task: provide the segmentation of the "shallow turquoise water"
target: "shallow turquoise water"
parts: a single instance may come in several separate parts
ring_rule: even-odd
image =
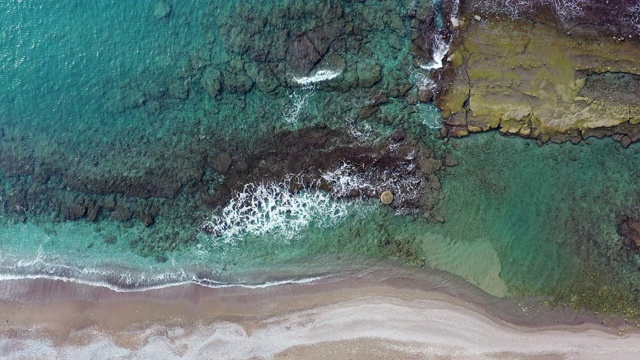
[[[448,220],[444,227],[446,232],[457,239],[488,239],[498,252],[502,265],[501,277],[520,291],[534,290],[542,293],[555,286],[587,279],[595,273],[605,278],[611,275],[619,279],[629,277],[637,281],[638,256],[627,255],[616,232],[616,216],[638,203],[638,146],[625,149],[615,141],[590,139],[588,143],[538,146],[530,141],[487,134],[460,141],[461,164],[453,170],[444,185],[447,197],[441,206]]]
[[[374,201],[326,201],[343,212],[328,223],[328,207],[311,210],[308,221],[290,237],[278,229],[263,235],[246,233],[226,243],[201,231],[198,225],[212,215],[193,200],[198,192],[185,186],[171,201],[153,196],[139,201],[162,205],[171,212],[161,214],[151,228],[134,221],[119,222],[112,219],[64,221],[41,214],[16,213],[11,201],[20,184],[36,185],[35,175],[7,165],[2,175],[4,208],[0,236],[0,269],[3,276],[61,276],[91,281],[120,279],[125,286],[147,286],[205,277],[226,281],[268,281],[268,269],[278,276],[304,277],[360,262],[364,266],[377,259],[390,259],[413,267],[433,267],[457,274],[493,294],[584,296],[585,283],[618,287],[632,297],[637,295],[639,257],[625,253],[615,229],[615,216],[638,203],[640,156],[636,144],[627,149],[610,140],[590,140],[586,143],[536,146],[534,142],[489,133],[453,141],[436,139],[440,115],[432,104],[417,103],[415,68],[409,46],[411,26],[405,15],[414,2],[343,3],[346,16],[369,17],[370,37],[357,43],[364,50],[353,54],[351,38],[346,41],[344,78],[362,61],[379,64],[382,79],[375,90],[283,87],[273,91],[261,91],[258,79],[249,93],[227,93],[211,98],[202,84],[203,69],[214,68],[250,74],[255,63],[233,52],[230,39],[243,33],[222,36],[219,30],[226,18],[236,22],[239,2],[195,1],[171,1],[171,15],[164,20],[154,17],[157,1],[106,1],[11,1],[0,3],[0,54],[2,78],[0,96],[1,156],[28,167],[54,169],[61,177],[46,180],[44,186],[59,192],[67,191],[63,175],[70,173],[93,180],[112,175],[152,173],[161,180],[166,174],[157,169],[180,174],[203,166],[206,159],[191,155],[222,143],[245,143],[284,129],[299,129],[322,123],[374,137],[387,137],[399,127],[417,135],[437,152],[454,154],[460,164],[446,170],[441,192],[442,198],[429,221],[422,214],[400,215]],[[360,119],[356,109],[371,101],[372,93],[406,85],[411,87],[404,96],[391,96],[372,118]],[[255,2],[265,13],[304,10],[304,2]],[[207,169],[200,177],[210,181],[213,194],[222,175]],[[316,24],[304,17],[285,23],[301,31]],[[286,117],[298,104],[301,110],[294,119]],[[387,12],[384,23],[377,22],[381,9]]]

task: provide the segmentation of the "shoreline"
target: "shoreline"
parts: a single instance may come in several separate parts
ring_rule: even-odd
[[[616,352],[623,359],[640,355],[640,333],[635,329],[619,333],[621,328],[601,326],[600,319],[558,309],[550,309],[531,299],[504,299],[494,298],[460,279],[439,274],[421,277],[411,273],[393,273],[376,271],[364,275],[320,280],[305,284],[287,284],[255,289],[243,288],[209,288],[192,284],[141,292],[118,293],[107,289],[53,280],[6,280],[0,282],[0,314],[4,314],[0,326],[0,356],[20,357],[23,348],[43,348],[41,355],[54,354],[52,358],[78,357],[78,351],[100,344],[118,354],[135,354],[144,357],[161,348],[175,358],[195,358],[211,353],[220,358],[276,358],[282,356],[319,358],[328,351],[343,357],[348,355],[370,357],[392,356],[400,358],[461,354],[466,358],[491,358],[513,354],[547,358],[579,353],[582,359],[605,350]]]

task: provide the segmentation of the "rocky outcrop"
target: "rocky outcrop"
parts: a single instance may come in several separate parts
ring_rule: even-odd
[[[475,17],[470,14],[463,17],[461,27],[448,55],[449,63],[437,101],[446,120],[446,136],[463,136],[475,132],[497,129],[506,134],[535,138],[545,142],[550,140],[560,142],[570,140],[576,142],[589,136],[626,135],[625,143],[638,140],[637,132],[625,133],[628,128],[640,123],[640,105],[633,93],[637,91],[640,72],[640,42],[635,40],[620,41],[614,38],[586,38],[560,32],[555,28],[533,21]]]
[[[418,210],[431,211],[439,199],[439,178],[441,171],[447,166],[455,166],[453,159],[443,160],[424,145],[400,130],[389,139],[375,142],[360,142],[348,133],[322,126],[293,131],[284,131],[269,141],[264,141],[260,147],[248,151],[231,153],[227,152],[212,156],[209,162],[212,166],[225,168],[225,178],[213,194],[207,193],[206,188],[202,188],[200,195],[203,202],[212,208],[224,206],[236,192],[241,191],[246,184],[267,183],[285,183],[285,179],[295,175],[295,181],[288,181],[293,191],[304,188],[328,192],[336,198],[377,198],[386,190],[392,190],[395,196],[392,207],[406,211]]]

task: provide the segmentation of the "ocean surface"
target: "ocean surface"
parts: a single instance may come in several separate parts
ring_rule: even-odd
[[[597,310],[632,310],[638,301],[640,257],[627,249],[617,231],[618,219],[639,204],[640,146],[625,147],[609,139],[589,139],[578,144],[543,144],[490,132],[461,139],[439,138],[440,113],[428,99],[418,99],[431,74],[442,66],[442,50],[426,61],[410,50],[411,33],[417,31],[411,14],[429,8],[439,12],[439,1],[261,1],[257,0],[125,1],[108,0],[30,1],[0,1],[0,200],[0,287],[3,279],[51,278],[108,287],[117,291],[140,291],[190,282],[212,287],[233,286],[257,287],[292,282],[306,282],[390,263],[413,268],[438,269],[457,275],[495,296],[547,296],[557,302]],[[439,161],[423,192],[432,194],[427,207],[409,209],[383,205],[376,196],[338,196],[314,186],[299,187],[276,177],[260,176],[287,166],[283,160],[271,160],[269,149],[278,154],[280,134],[327,127],[341,131],[366,146],[390,138],[400,129]],[[340,185],[363,190],[368,177],[339,176]],[[278,44],[293,41],[310,65]],[[361,112],[378,94],[385,94],[370,117]],[[336,34],[332,24],[338,23],[345,35]],[[431,26],[442,27],[443,19],[437,17]]]

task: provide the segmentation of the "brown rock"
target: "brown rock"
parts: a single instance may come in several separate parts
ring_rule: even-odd
[[[425,174],[432,174],[439,170],[442,166],[442,161],[438,159],[430,158],[423,158],[421,159],[420,160],[420,166],[422,170]]]
[[[112,217],[117,220],[122,221],[127,221],[131,219],[133,215],[133,211],[122,201],[118,202],[115,209],[112,214]]]
[[[206,91],[212,98],[216,98],[220,93],[222,89],[222,76],[220,72],[216,69],[212,68],[208,68],[203,74],[201,81],[201,83]]]
[[[272,71],[268,64],[260,64],[258,68],[257,75],[255,81],[257,87],[261,92],[266,93],[270,93],[274,91],[281,85],[277,78]]]
[[[219,173],[224,174],[228,171],[233,161],[231,156],[228,152],[224,152],[214,157],[209,159],[209,163],[212,168]]]
[[[434,190],[440,190],[441,186],[440,179],[436,176],[434,174],[430,174],[428,178],[429,187]]]
[[[401,142],[405,140],[406,138],[406,132],[402,129],[400,129],[391,135],[391,137],[392,141],[397,142]]]
[[[117,242],[117,238],[113,235],[107,235],[103,238],[103,242],[107,244],[113,244]]]
[[[444,162],[445,162],[445,166],[449,167],[453,167],[458,165],[458,160],[453,155],[449,154],[446,154]]]
[[[427,103],[433,101],[434,97],[434,91],[431,89],[419,89],[418,94],[418,98],[420,102]]]
[[[307,35],[310,40],[321,57],[325,55],[328,51],[331,44],[335,38],[343,32],[345,23],[344,24],[344,19],[339,19],[339,20],[329,23],[314,29],[308,32]]]
[[[115,210],[116,206],[116,199],[114,195],[107,195],[104,200],[103,205],[106,211],[111,211]]]
[[[361,119],[366,119],[368,118],[376,112],[379,110],[378,106],[366,106],[364,107],[359,109],[358,112],[358,118]]]
[[[288,68],[292,75],[299,76],[304,76],[308,75],[310,71],[321,58],[320,53],[319,55],[312,43],[306,35],[302,35],[295,38],[290,44],[287,50],[286,59],[287,68]]]
[[[468,135],[469,133],[468,129],[465,127],[460,127],[456,126],[449,129],[448,136],[455,137],[463,137]]]
[[[629,244],[633,246],[637,249],[640,248],[640,221],[632,218],[627,218],[618,223],[618,234],[629,242]]]
[[[86,216],[87,220],[92,222],[96,221],[99,215],[100,211],[100,206],[95,203],[97,202],[93,201],[89,201],[86,205],[87,209],[86,212]]]
[[[224,73],[224,89],[229,92],[235,94],[244,94],[250,91],[254,84],[252,79],[248,76],[244,70],[241,71],[227,72]]]
[[[381,67],[377,64],[372,62],[366,61],[360,61],[357,65],[357,73],[359,81],[358,83],[360,87],[368,88],[371,87],[380,81],[382,77],[381,72]]]
[[[138,217],[143,224],[147,227],[149,227],[153,225],[155,221],[155,217],[149,212],[145,211],[138,211]]]
[[[82,203],[78,202],[68,208],[67,213],[67,219],[73,221],[74,221],[78,220],[84,216],[87,210],[87,209]]]

